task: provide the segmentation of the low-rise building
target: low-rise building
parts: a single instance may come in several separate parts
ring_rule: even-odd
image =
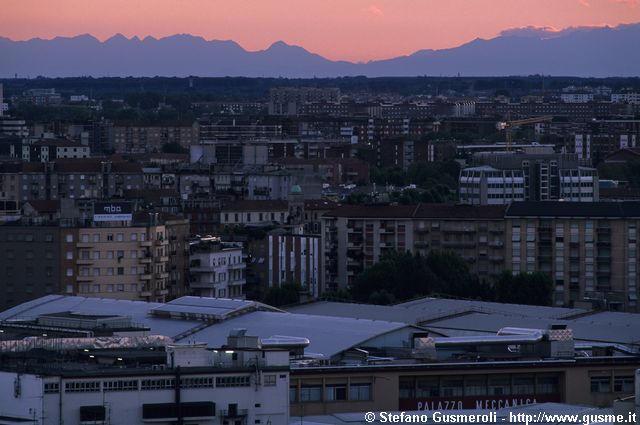
[[[0,342],[3,361],[0,371],[0,385],[14,389],[0,400],[3,422],[16,423],[26,422],[39,425],[67,424],[148,423],[251,424],[288,424],[289,360],[288,351],[271,347],[265,348],[257,337],[246,336],[239,330],[231,336],[223,347],[207,348],[206,344],[172,344],[171,339],[163,336],[85,338],[38,338],[40,352],[36,352],[28,345],[12,339]],[[35,361],[17,368],[24,355]],[[63,352],[74,356],[62,361],[58,358]],[[45,362],[50,365],[54,360],[59,367],[43,366]]]

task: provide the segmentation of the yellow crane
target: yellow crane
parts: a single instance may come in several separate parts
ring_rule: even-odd
[[[512,129],[519,126],[529,124],[551,121],[553,118],[553,116],[538,116],[540,117],[535,117],[518,120],[510,120],[499,122],[495,125],[498,130],[505,130],[505,137],[506,141],[507,151],[511,151],[512,137]]]

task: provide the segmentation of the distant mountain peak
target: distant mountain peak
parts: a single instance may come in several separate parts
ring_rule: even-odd
[[[538,74],[577,76],[640,76],[640,57],[637,53],[637,41],[640,37],[640,24],[627,24],[614,27],[581,27],[558,30],[550,27],[509,28],[493,39],[476,39],[457,47],[438,50],[428,49],[418,51],[410,55],[358,63],[329,60],[304,48],[278,40],[262,51],[248,51],[232,40],[209,40],[189,34],[177,34],[160,38],[146,36],[142,40],[137,36],[129,38],[119,33],[102,42],[88,34],[71,37],[58,37],[48,40],[35,39],[17,42],[0,36],[0,77],[43,75],[54,77],[87,75],[96,76],[198,76],[327,77],[360,75],[377,76],[451,75],[480,76],[525,75]],[[44,54],[47,60],[45,68],[42,58]]]

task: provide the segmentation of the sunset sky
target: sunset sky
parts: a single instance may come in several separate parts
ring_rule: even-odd
[[[438,49],[457,46],[475,38],[493,38],[503,30],[516,27],[537,26],[558,29],[575,26],[598,26],[640,22],[640,0],[0,0],[0,36],[22,41],[33,37],[48,38],[89,33],[103,40],[117,33],[130,37],[160,37],[181,33],[188,33],[210,39],[234,40],[247,50],[260,50],[279,40],[300,46],[331,59],[362,61],[405,55],[426,48]]]

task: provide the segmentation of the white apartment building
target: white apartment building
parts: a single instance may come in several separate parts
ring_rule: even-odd
[[[219,242],[202,241],[191,246],[190,267],[190,291],[196,295],[207,297],[232,298],[244,298],[243,288],[246,282],[246,265],[242,256],[242,247],[238,245],[223,244]]]

